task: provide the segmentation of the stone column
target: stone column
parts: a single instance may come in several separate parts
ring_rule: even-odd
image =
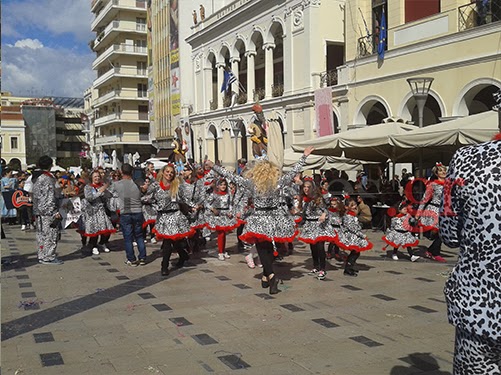
[[[213,98],[212,71],[212,67],[208,66],[210,67],[204,67],[202,72],[203,74],[203,98],[202,105],[200,106],[202,111],[205,112],[210,111],[210,103],[211,101],[216,99],[217,98]]]
[[[217,72],[217,109],[222,109],[223,107],[223,93],[221,92],[221,88],[223,83],[224,77],[224,67],[225,67],[224,63],[218,63],[216,64]]]
[[[276,45],[272,43],[267,43],[262,46],[265,52],[265,99],[272,98],[272,89],[274,72],[273,59],[273,51]]]
[[[245,55],[247,59],[247,103],[253,103],[254,101],[255,79],[255,60],[256,52],[254,51],[246,51]]]
[[[238,84],[239,76],[239,65],[240,59],[239,57],[235,57],[230,59],[231,67],[232,72],[237,79],[237,81],[232,84],[232,88],[231,88],[233,92],[237,93],[238,96],[239,92],[239,82]]]

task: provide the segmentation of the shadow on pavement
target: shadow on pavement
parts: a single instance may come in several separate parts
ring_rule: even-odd
[[[404,362],[411,366],[397,365],[392,368],[389,375],[404,375],[417,374],[442,375],[451,375],[451,373],[446,371],[441,371],[436,359],[432,357],[431,353],[413,353],[405,357],[399,358],[399,360]]]

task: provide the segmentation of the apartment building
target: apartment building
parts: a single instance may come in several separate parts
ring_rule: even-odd
[[[110,155],[114,149],[120,159],[126,153],[132,153],[139,152],[143,160],[149,157],[156,152],[151,143],[148,113],[147,35],[147,21],[146,0],[93,0],[91,4],[91,10],[95,17],[91,25],[92,31],[96,33],[96,37],[91,43],[91,48],[97,54],[92,66],[98,75],[91,88],[96,92],[92,101],[93,113],[93,124],[90,137],[94,151],[104,151]]]
[[[1,122],[0,137],[0,142],[1,162],[2,166],[7,165],[15,169],[18,169],[26,166],[26,153],[25,132],[26,128],[21,110],[21,106],[22,98],[13,97],[9,92],[1,92],[1,106],[0,117]]]
[[[426,84],[431,84],[424,108],[423,126],[434,124],[456,118],[490,110],[494,104],[492,94],[501,88],[501,54],[499,48],[501,25],[501,0],[430,0],[425,2],[414,0],[352,0],[346,3],[346,64],[339,69],[338,83],[332,87],[334,106],[339,108],[341,130],[381,123],[383,119],[392,117],[400,121],[411,121],[418,125],[418,111],[415,98],[407,80],[411,78],[432,78]],[[386,27],[382,35],[382,25]]]

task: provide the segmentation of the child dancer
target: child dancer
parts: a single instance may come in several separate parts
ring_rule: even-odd
[[[208,205],[208,211],[213,214],[207,216],[207,229],[217,232],[218,252],[218,259],[222,261],[231,257],[230,256],[225,249],[226,241],[226,234],[232,231],[244,223],[242,220],[234,215],[231,204],[232,195],[228,193],[228,182],[224,179],[219,179],[216,184],[216,188],[209,200]]]
[[[356,261],[360,255],[360,252],[369,250],[374,246],[367,238],[362,231],[362,227],[358,220],[356,213],[357,211],[357,202],[352,198],[348,198],[346,212],[342,217],[342,225],[338,234],[338,239],[337,244],[342,249],[351,251],[346,260],[344,274],[350,276],[358,276],[358,271],[354,268]]]
[[[328,222],[332,227],[336,234],[336,239],[338,233],[341,229],[342,221],[342,217],[345,213],[345,206],[339,198],[335,197],[330,197],[330,205],[328,209]],[[327,254],[327,259],[331,259],[333,257],[338,261],[344,262],[346,260],[346,256],[341,256],[339,247],[335,241],[329,243]]]
[[[406,248],[412,262],[414,262],[420,258],[420,256],[414,255],[413,247],[418,245],[419,241],[409,230],[411,227],[408,221],[412,218],[408,211],[408,203],[404,201],[400,203],[398,208],[399,214],[392,218],[390,227],[382,238],[387,244],[383,249],[384,251],[388,245],[393,247],[392,260],[399,260],[397,252],[399,247]]]
[[[312,179],[306,179],[303,183],[299,206],[302,212],[302,221],[300,224],[300,232],[297,239],[310,245],[311,254],[314,268],[308,274],[316,276],[318,280],[324,280],[326,276],[326,264],[325,241],[332,242],[336,242],[336,234],[327,220],[327,210],[322,195]]]

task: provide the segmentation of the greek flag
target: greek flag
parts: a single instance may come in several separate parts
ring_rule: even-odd
[[[228,90],[231,86],[231,84],[237,81],[237,79],[234,75],[231,70],[228,69],[224,71],[224,77],[221,89],[221,92],[224,92]]]

